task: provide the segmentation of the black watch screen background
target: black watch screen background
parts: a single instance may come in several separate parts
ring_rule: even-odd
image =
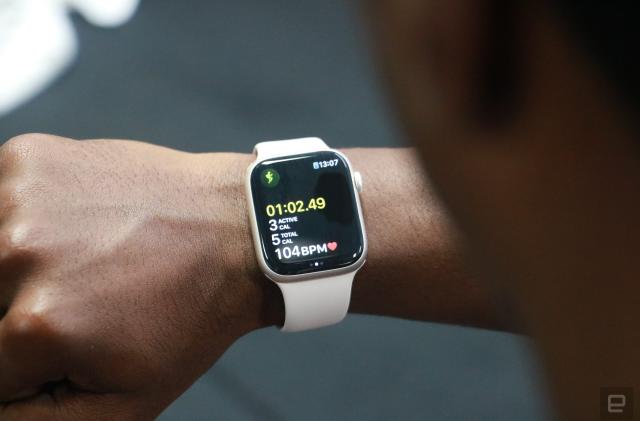
[[[346,161],[341,155],[331,151],[323,151],[263,161],[254,167],[250,179],[253,201],[264,260],[270,269],[281,275],[293,275],[335,269],[348,266],[356,262],[362,255],[364,247],[363,233],[350,169]]]

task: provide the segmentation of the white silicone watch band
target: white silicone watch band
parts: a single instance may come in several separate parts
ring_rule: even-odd
[[[353,280],[356,272],[314,280],[286,283],[277,283],[283,294],[285,306],[285,322],[281,330],[287,332],[292,332],[312,329],[335,324],[343,320],[348,311]]]
[[[330,149],[326,143],[322,139],[313,137],[306,138],[260,142],[254,146],[254,151],[255,152],[259,161],[272,158],[291,155],[302,154],[308,152],[312,152],[326,150]]]
[[[344,319],[348,311],[350,300],[352,284],[356,271],[349,273],[312,280],[307,280],[295,282],[278,282],[277,284],[282,292],[285,309],[285,321],[281,330],[285,332],[293,332],[319,328],[337,323]],[[254,149],[258,162],[266,159],[331,149],[320,138],[302,138],[296,139],[262,142],[257,144]]]

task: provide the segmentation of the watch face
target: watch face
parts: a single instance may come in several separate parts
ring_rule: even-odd
[[[280,275],[294,275],[346,267],[356,262],[362,255],[364,247],[363,233],[350,169],[343,156],[331,151],[323,151],[263,161],[254,167],[250,179],[253,201],[263,257],[269,268]]]

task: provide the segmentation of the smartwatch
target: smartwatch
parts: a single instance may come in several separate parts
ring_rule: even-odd
[[[320,138],[302,138],[258,143],[254,149],[256,160],[248,167],[246,185],[250,222],[258,264],[266,276],[278,285],[283,295],[285,310],[285,321],[281,331],[291,332],[317,328],[337,323],[345,317],[348,310],[354,276],[366,260],[367,242],[359,193],[363,188],[360,174],[353,171],[347,157],[338,151],[331,149]]]

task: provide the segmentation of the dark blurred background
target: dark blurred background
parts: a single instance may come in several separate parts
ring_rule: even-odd
[[[0,139],[27,132],[47,132],[80,139],[101,137],[143,140],[189,151],[226,151],[249,152],[258,140],[320,135],[333,147],[364,146],[401,146],[405,141],[384,98],[357,3],[346,0],[316,1],[283,1],[144,0],[134,20],[119,29],[97,29],[76,16],[74,22],[80,36],[80,54],[74,66],[46,92],[0,121]],[[204,376],[163,414],[160,420],[390,420],[549,420],[541,379],[529,343],[522,337],[494,332],[373,317],[349,316],[344,324],[314,332],[283,335],[273,327],[244,337]]]

